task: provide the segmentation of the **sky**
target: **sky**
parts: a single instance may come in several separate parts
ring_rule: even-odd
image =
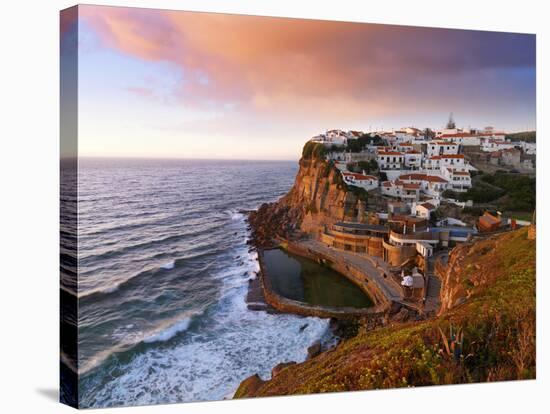
[[[510,132],[535,128],[535,35],[249,16],[84,5],[61,21],[61,52],[63,65],[64,39],[78,37],[78,151],[81,156],[259,159],[298,159],[303,145],[309,138],[329,129],[362,130],[396,129],[407,126],[442,128],[452,112],[458,126],[479,128],[487,126]]]

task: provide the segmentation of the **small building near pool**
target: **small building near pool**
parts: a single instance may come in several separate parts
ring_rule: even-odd
[[[358,253],[365,253],[372,256],[378,257],[382,257],[383,253],[383,241],[389,231],[388,227],[381,225],[374,225],[361,223],[347,222],[337,222],[329,228],[326,228],[321,235],[321,241],[331,247],[346,251],[352,251]]]
[[[490,213],[486,211],[479,219],[478,222],[479,232],[489,232],[498,230],[502,226],[502,222],[501,218]]]

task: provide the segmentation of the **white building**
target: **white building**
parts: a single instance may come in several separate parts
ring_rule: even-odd
[[[404,164],[406,168],[413,170],[418,170],[421,168],[422,164],[422,153],[418,151],[414,150],[410,150],[404,153]]]
[[[330,143],[335,145],[342,146],[346,145],[347,143],[348,138],[345,131],[339,130],[328,130],[325,135],[327,139]]]
[[[429,220],[432,212],[436,210],[437,207],[432,204],[428,202],[427,202],[420,204],[416,204],[414,207],[414,214],[418,217],[425,218],[425,219]]]
[[[403,130],[398,130],[393,132],[393,133],[396,137],[396,142],[399,143],[407,143],[412,141],[415,137],[414,135],[408,133],[407,131]]]
[[[466,146],[479,146],[481,143],[481,138],[479,134],[474,134],[468,133],[459,132],[455,133],[445,133],[438,136],[439,140],[450,142]]]
[[[481,150],[487,152],[492,152],[501,150],[514,148],[514,144],[512,142],[508,142],[504,140],[494,139],[488,139],[483,142],[481,146]]]
[[[378,188],[379,184],[379,181],[377,177],[370,175],[361,174],[357,173],[346,172],[342,172],[343,179],[347,184],[363,188],[368,191]]]
[[[463,154],[444,154],[430,157],[425,160],[425,168],[429,170],[440,170],[443,168],[465,168],[465,160]]]
[[[323,144],[324,145],[328,147],[333,146],[331,145],[340,146],[345,146],[347,143],[347,138],[344,136],[339,135],[335,134],[326,135],[324,134],[320,134],[310,139],[310,141]]]
[[[444,168],[442,171],[445,178],[449,181],[450,185],[450,189],[457,192],[464,192],[472,187],[471,177],[469,172],[465,169],[455,168]]]
[[[381,193],[385,195],[401,199],[401,200],[413,202],[414,201],[418,201],[420,197],[420,184],[412,183],[406,183],[397,179],[392,181],[386,181],[382,183],[381,188]]]
[[[404,142],[402,143],[397,143],[395,147],[396,151],[401,152],[406,152],[414,149],[413,144],[409,142]]]
[[[522,149],[525,154],[530,155],[536,155],[536,143],[522,141],[518,143],[521,149]]]
[[[447,155],[458,154],[459,144],[453,142],[447,141],[427,141],[427,147],[426,151],[428,156]]]
[[[405,158],[403,153],[396,151],[379,151],[377,157],[377,161],[380,170],[396,170],[401,169],[404,163]]]
[[[407,183],[418,184],[422,193],[434,197],[440,197],[441,193],[449,188],[449,181],[442,177],[438,175],[433,175],[418,173],[402,174],[398,180],[402,182]]]
[[[381,133],[380,136],[382,139],[386,140],[389,145],[393,145],[396,144],[397,140],[397,136],[392,133],[384,132],[385,133]]]

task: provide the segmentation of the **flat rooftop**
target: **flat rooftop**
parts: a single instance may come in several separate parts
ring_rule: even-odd
[[[372,225],[363,223],[347,222],[337,222],[333,225],[336,226],[359,230],[366,230],[382,232],[388,232],[388,228],[386,226],[382,225]]]

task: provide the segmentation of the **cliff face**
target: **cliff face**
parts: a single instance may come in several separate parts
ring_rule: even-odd
[[[249,218],[256,244],[267,246],[274,235],[288,236],[295,230],[300,230],[316,236],[322,229],[324,225],[329,225],[340,220],[352,220],[358,217],[359,212],[364,210],[365,202],[356,194],[348,189],[341,177],[340,173],[332,164],[321,158],[310,157],[301,159],[299,163],[299,169],[293,186],[289,192],[276,203],[264,204],[256,211],[251,213]]]
[[[361,328],[357,336],[343,341],[335,348],[302,363],[290,365],[282,369],[270,380],[256,382],[254,387],[241,386],[235,394],[235,398],[246,397],[360,390],[428,385],[527,379],[536,378],[535,349],[535,241],[527,237],[528,229],[524,228],[471,244],[458,247],[451,252],[448,269],[443,269],[442,298],[442,311],[435,319],[391,325],[370,332]]]

